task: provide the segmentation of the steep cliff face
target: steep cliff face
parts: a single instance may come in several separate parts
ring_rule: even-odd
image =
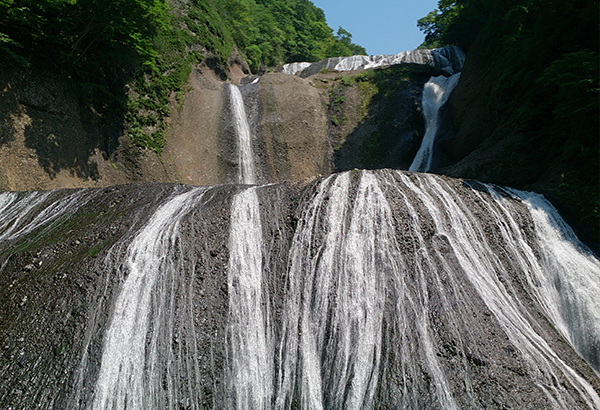
[[[572,1],[554,5],[539,2],[530,8],[519,9],[513,3],[491,2],[489,13],[469,48],[460,80],[449,101],[455,138],[444,147],[455,162],[454,166],[436,171],[449,175],[477,179],[543,193],[554,203],[582,237],[598,251],[600,222],[599,191],[598,100],[597,96],[598,78],[597,40],[597,21],[590,12],[593,2]]]
[[[1,102],[4,108],[3,135],[0,148],[0,189],[9,190],[97,187],[134,182],[174,182],[198,185],[211,185],[236,182],[237,163],[231,104],[228,88],[230,83],[239,84],[250,125],[261,183],[308,179],[337,170],[387,167],[408,169],[424,134],[421,100],[423,85],[431,76],[445,73],[427,64],[404,64],[371,70],[336,71],[322,70],[305,78],[282,73],[267,73],[260,77],[247,75],[240,66],[233,64],[225,82],[206,64],[192,70],[182,97],[172,100],[165,147],[160,155],[138,147],[125,135],[121,117],[105,118],[87,108],[75,91],[70,89],[67,80],[49,76],[30,77],[9,81]]]
[[[383,68],[365,69],[377,59],[332,59],[306,66],[300,76],[281,73],[267,73],[260,77],[251,76],[238,64],[232,62],[226,82],[205,63],[191,71],[184,94],[177,99],[173,95],[165,148],[161,155],[135,146],[123,133],[123,122],[117,117],[112,121],[87,108],[67,81],[40,75],[6,81],[6,89],[1,98],[3,113],[0,147],[0,190],[18,190],[92,186],[97,187],[130,182],[173,182],[206,185],[235,182],[237,164],[227,83],[242,84],[245,104],[251,123],[257,161],[261,164],[260,182],[298,180],[355,168],[385,168],[409,169],[423,138],[425,129],[421,104],[424,83],[431,77],[450,74],[436,67],[421,53],[416,55],[424,64],[406,63]],[[597,171],[594,143],[576,144],[562,134],[517,127],[507,114],[508,108],[496,80],[500,74],[498,60],[486,47],[495,27],[491,25],[483,30],[469,51],[460,80],[445,109],[452,116],[453,126],[446,122],[440,126],[450,131],[437,145],[446,162],[454,165],[434,171],[452,176],[477,179],[544,193],[553,201],[586,242],[597,248]],[[341,72],[330,69],[331,61],[350,71]]]
[[[538,195],[434,175],[389,170],[367,171],[355,170],[318,179],[299,189],[298,184],[199,187],[177,184],[136,184],[105,188],[0,194],[0,343],[0,404],[3,408],[80,409],[144,408],[236,409],[255,402],[258,408],[534,408],[597,409],[600,405],[599,352],[600,329],[598,293],[592,290],[600,275],[598,259],[581,246],[551,207]]]
[[[421,105],[424,84],[431,76],[448,75],[446,71],[424,64],[401,64],[388,67],[366,70],[337,71],[325,69],[305,77],[280,73],[267,73],[260,77],[238,75],[234,82],[239,83],[253,139],[253,149],[260,169],[259,182],[299,181],[332,172],[357,168],[389,168],[408,169],[421,143],[425,127]],[[172,122],[163,158],[167,168],[178,181],[200,185],[235,182],[238,163],[235,152],[236,144],[233,135],[231,106],[226,83],[220,81],[207,69],[197,70],[190,80],[190,87],[177,116]]]
[[[98,187],[131,182],[154,181],[164,181],[172,179],[158,156],[151,152],[134,146],[124,134],[123,118],[118,114],[99,114],[86,104],[80,90],[67,78],[47,73],[28,73],[2,78],[3,88],[0,98],[0,190],[21,190],[84,187]]]

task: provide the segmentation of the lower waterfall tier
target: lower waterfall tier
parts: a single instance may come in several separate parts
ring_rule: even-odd
[[[600,408],[600,295],[600,261],[578,241],[556,212],[540,195],[468,181],[400,171],[354,171],[323,178],[303,187],[283,184],[251,187],[228,185],[198,188],[169,184],[130,185],[110,188],[0,194],[0,408],[79,409],[203,409],[323,409]]]

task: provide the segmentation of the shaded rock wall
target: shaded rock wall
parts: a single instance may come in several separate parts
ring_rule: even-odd
[[[82,93],[69,79],[40,73],[26,73],[12,76],[4,75],[1,81],[3,89],[0,98],[0,190],[48,189],[78,187],[98,187],[137,181],[168,181],[168,175],[157,156],[134,146],[123,134],[122,116],[106,114],[102,116],[89,108]]]
[[[580,30],[573,30],[569,21],[580,21],[575,13],[562,15],[553,8],[548,8],[547,26],[533,27],[533,22],[545,15],[543,11],[535,10],[522,31],[541,42],[539,47],[533,47],[533,41],[508,41],[506,15],[510,7],[508,3],[496,2],[468,50],[460,80],[448,103],[452,119],[455,138],[444,146],[456,165],[436,171],[447,175],[477,179],[542,193],[551,200],[577,232],[597,253],[600,249],[599,174],[598,135],[598,112],[587,118],[571,103],[572,112],[568,114],[569,121],[559,118],[554,111],[560,101],[556,85],[538,81],[543,70],[564,53],[577,48],[581,38],[592,38]],[[573,86],[573,102],[586,101]],[[552,19],[562,22],[558,27],[551,23]],[[573,42],[564,39],[574,34]]]

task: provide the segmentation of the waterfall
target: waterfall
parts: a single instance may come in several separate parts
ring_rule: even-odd
[[[600,298],[596,297],[599,283],[597,258],[580,244],[573,231],[564,221],[553,206],[540,194],[509,189],[509,193],[519,198],[526,204],[535,225],[536,238],[541,250],[542,257],[538,264],[533,250],[527,247],[509,208],[509,200],[491,190],[494,199],[501,205],[502,213],[500,217],[509,223],[518,241],[511,242],[511,248],[521,249],[525,253],[519,261],[538,302],[554,325],[596,372],[600,376]]]
[[[0,408],[181,409],[224,408],[251,409],[354,409],[393,408],[410,409],[515,408],[599,409],[600,261],[575,236],[550,204],[540,195],[496,186],[426,174],[387,170],[365,171],[354,170],[311,182],[303,187],[293,184],[199,188],[154,184],[104,189],[0,194],[0,288],[2,353],[0,357]],[[110,244],[95,254],[90,247],[108,240]]]
[[[174,313],[173,294],[165,289],[165,284],[179,280],[182,265],[175,256],[182,251],[178,250],[181,220],[201,201],[205,188],[197,188],[182,194],[176,195],[158,209],[147,224],[135,237],[128,247],[122,267],[126,274],[126,279],[115,303],[110,324],[104,337],[102,359],[91,408],[95,410],[121,409],[130,408],[134,409],[173,408],[184,388],[177,383],[178,374],[164,374],[161,368],[163,358],[171,356],[171,342],[174,338],[172,321]],[[172,358],[166,362],[168,368],[173,365]],[[179,370],[183,371],[186,365],[180,364]],[[161,380],[161,372],[167,381]]]
[[[491,186],[470,188],[469,184],[460,189],[433,175],[409,175],[399,172],[374,173],[363,171],[354,176],[350,172],[324,179],[304,208],[291,245],[286,288],[289,292],[282,316],[283,326],[279,352],[275,408],[327,409],[332,408],[369,409],[382,401],[382,392],[397,392],[389,397],[398,408],[479,408],[483,397],[478,387],[482,376],[477,369],[493,366],[498,373],[491,378],[511,380],[516,373],[499,369],[495,363],[517,367],[530,378],[540,400],[547,400],[547,405],[559,408],[600,407],[600,398],[592,386],[574,371],[545,338],[537,319],[522,299],[510,274],[518,270],[526,275],[536,274],[532,266],[549,258],[557,251],[553,243],[538,248],[537,239],[523,237],[522,214],[532,207],[519,199],[524,193],[512,194]],[[600,279],[600,262],[589,254],[571,247],[566,251],[576,267],[586,269],[586,273],[571,285],[574,289],[567,297],[578,301],[577,331],[581,338],[594,341],[587,350],[600,340],[597,322],[599,297],[591,294]],[[560,268],[546,282],[560,283],[570,280],[571,271]],[[497,348],[507,343],[500,334],[508,340],[511,359],[499,358]],[[547,288],[532,281],[532,292],[544,301]],[[490,232],[486,224],[498,223],[497,231]],[[562,305],[550,295],[549,305]],[[498,402],[513,400],[505,395]],[[549,317],[556,327],[561,323]]]
[[[55,191],[37,192],[31,192],[23,194],[12,192],[0,193],[0,241],[13,240],[61,218],[66,218],[95,197],[97,192],[86,190],[78,190],[53,201],[48,201],[59,193]]]
[[[437,233],[444,237],[458,263],[457,268],[463,271],[482,299],[498,321],[513,344],[523,356],[525,364],[536,377],[538,385],[544,392],[554,406],[562,408],[577,407],[575,398],[567,390],[553,382],[561,376],[567,379],[582,397],[586,397],[588,406],[592,408],[600,406],[600,399],[592,387],[567,365],[539,334],[521,301],[514,296],[515,290],[509,287],[501,280],[502,274],[508,275],[512,267],[506,266],[500,254],[496,253],[490,237],[485,232],[485,228],[471,210],[470,205],[462,200],[442,181],[436,178],[416,178],[417,184],[404,175],[400,175],[406,187],[416,194],[418,199],[433,219]],[[598,299],[588,294],[581,297],[578,306],[584,319],[597,317]],[[590,259],[586,261],[595,265],[580,282],[585,288],[578,290],[582,293],[600,279],[598,260]],[[512,231],[504,221],[500,226],[500,243],[505,244],[515,243],[520,235],[518,231]],[[509,261],[523,261],[525,256],[531,255],[527,246],[523,249],[509,246],[506,250]],[[597,341],[600,334],[596,326],[585,331],[589,337]],[[558,276],[563,282],[572,273],[567,270],[560,270]],[[498,201],[501,194],[492,187],[486,187]],[[485,207],[494,216],[494,204],[486,200]],[[548,258],[550,254],[542,254],[542,259]],[[551,254],[557,250],[545,248]],[[522,266],[523,271],[529,271],[528,266]],[[573,253],[584,259],[577,251]],[[535,263],[536,257],[529,261]]]
[[[263,280],[262,257],[262,229],[257,191],[256,187],[251,187],[234,196],[231,211],[230,240],[229,238],[230,254],[228,269],[228,286],[230,319],[229,342],[231,346],[231,365],[229,378],[230,392],[235,395],[235,409],[270,409],[273,363],[273,349],[272,338],[269,326],[269,313],[268,300],[263,293],[262,284]]]
[[[253,155],[252,138],[244,106],[244,103],[240,89],[234,85],[229,85],[230,97],[234,127],[237,135],[238,151],[238,161],[239,167],[238,182],[242,184],[256,184],[256,173]]]
[[[293,75],[299,75],[303,78],[317,73],[324,69],[330,69],[338,71],[343,71],[364,70],[373,68],[407,63],[428,65],[444,71],[449,74],[453,74],[460,71],[465,58],[464,53],[460,47],[456,46],[450,46],[442,48],[404,51],[394,55],[377,55],[371,56],[357,55],[346,57],[333,57],[314,63],[302,62],[298,62],[286,64],[281,69],[283,73]]]
[[[556,247],[545,240],[538,256],[532,254],[532,244],[526,244],[515,219],[521,212],[515,202],[523,193],[510,197],[502,190],[487,185],[487,197],[474,190],[463,201],[457,191],[440,178],[426,175],[409,177],[403,173],[376,175],[362,171],[356,194],[352,193],[349,173],[329,178],[321,183],[299,222],[290,252],[289,281],[290,296],[285,309],[276,408],[288,408],[295,399],[303,409],[336,408],[367,409],[372,407],[376,390],[404,392],[398,399],[400,408],[477,408],[481,404],[476,392],[476,374],[470,366],[486,366],[497,354],[477,341],[493,327],[506,335],[537,387],[553,407],[572,408],[579,406],[580,396],[591,409],[600,406],[597,392],[566,363],[544,338],[536,321],[507,279],[516,268],[528,275],[541,274],[546,270],[532,271],[536,261],[555,260]],[[580,339],[594,340],[584,350],[591,351],[600,339],[598,328],[599,297],[591,294],[600,280],[600,265],[597,259],[568,245],[571,241],[563,240],[563,258],[586,273],[571,283],[574,270],[560,268],[553,271],[554,277],[537,280],[554,284],[570,282],[572,290],[562,297],[577,301],[578,311],[567,306],[566,311],[574,321]],[[563,303],[551,295],[564,290],[554,288],[548,298],[546,285],[532,281],[532,290],[544,303],[559,308]],[[490,236],[485,225],[473,212],[473,205],[497,219],[499,232]],[[382,375],[395,369],[401,377],[396,383],[386,379]],[[396,231],[394,218],[403,214],[402,238]],[[429,375],[434,391],[419,381],[423,372]],[[448,354],[458,359],[451,372],[445,359]],[[394,210],[390,207],[388,198],[396,196]],[[572,390],[553,381],[563,379]],[[565,320],[550,320],[558,327]],[[536,220],[536,225],[542,232],[546,229]],[[431,397],[422,395],[429,389]],[[434,235],[425,233],[433,228]],[[489,323],[490,316],[497,324]]]
[[[294,238],[290,254],[289,280],[290,296],[284,315],[282,371],[279,376],[279,394],[276,408],[284,408],[291,401],[296,382],[301,392],[301,407],[305,409],[344,408],[351,409],[372,408],[378,385],[383,345],[383,328],[382,323],[386,298],[386,276],[398,274],[399,262],[394,258],[395,248],[391,211],[375,178],[368,173],[361,181],[354,206],[349,208],[350,173],[346,173],[337,178],[329,178],[320,185],[319,190],[307,208]],[[324,229],[322,243],[316,241],[322,223]],[[316,249],[311,249],[313,244],[318,244]]]
[[[229,242],[230,256],[228,268],[229,320],[229,341],[231,348],[229,383],[233,401],[229,406],[239,409],[270,409],[272,392],[273,352],[272,336],[269,327],[269,318],[268,299],[263,295],[262,238],[262,228],[258,196],[256,187],[250,187],[235,195],[231,207],[230,236]],[[238,145],[238,155],[240,163],[238,181],[244,184],[256,184],[256,176],[250,130],[241,93],[238,87],[229,85]]]
[[[449,77],[442,76],[432,77],[424,86],[422,100],[423,114],[425,122],[425,133],[420,147],[412,163],[409,168],[409,171],[427,172],[431,169],[434,158],[434,146],[440,120],[440,109],[446,102],[459,80],[460,72]]]

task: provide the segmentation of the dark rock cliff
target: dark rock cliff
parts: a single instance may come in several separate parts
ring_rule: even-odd
[[[459,83],[450,98],[448,107],[452,117],[455,138],[447,143],[445,148],[456,165],[436,171],[447,175],[476,179],[543,193],[560,211],[577,232],[580,237],[598,251],[600,239],[599,178],[598,95],[577,87],[576,77],[586,64],[593,66],[593,50],[597,50],[598,44],[587,40],[583,32],[597,33],[597,18],[583,18],[585,7],[579,7],[581,15],[568,11],[571,3],[558,6],[545,6],[520,17],[521,31],[517,33],[511,32],[515,16],[509,18],[510,4],[498,4],[493,8],[469,48]],[[573,65],[564,79],[552,74],[552,69],[557,63]],[[590,74],[594,79],[594,69],[589,73],[583,73],[581,79]],[[509,34],[518,39],[517,43],[509,41]],[[583,51],[577,51],[582,45],[592,47]],[[570,83],[560,83],[571,76]],[[582,27],[574,31],[575,24]],[[589,106],[584,106],[589,98]],[[595,104],[596,109],[588,109]]]

